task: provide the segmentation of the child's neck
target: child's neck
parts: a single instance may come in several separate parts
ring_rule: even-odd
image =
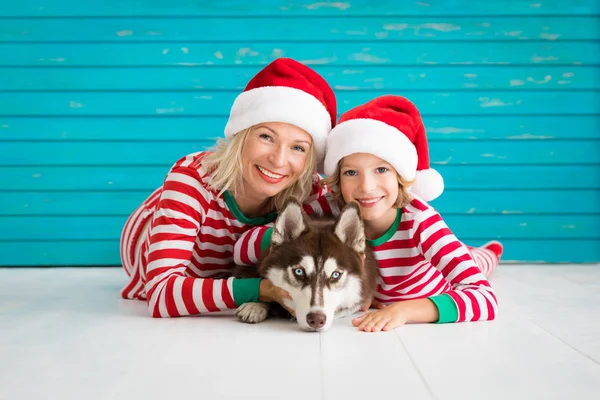
[[[374,220],[365,220],[365,234],[368,240],[375,240],[379,238],[385,234],[393,225],[397,215],[398,209],[394,208],[389,208],[391,209],[386,212],[380,217]]]

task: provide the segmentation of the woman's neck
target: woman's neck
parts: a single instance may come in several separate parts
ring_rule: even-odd
[[[237,195],[233,197],[240,211],[248,218],[252,218],[264,215],[272,211],[270,203],[269,198],[258,198],[249,196]]]

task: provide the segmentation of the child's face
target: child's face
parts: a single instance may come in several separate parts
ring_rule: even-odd
[[[343,198],[346,203],[354,200],[358,201],[361,211],[361,215],[365,221],[376,221],[382,218],[395,218],[396,210],[394,206],[399,194],[399,188],[397,174],[394,168],[383,159],[367,153],[356,153],[343,158],[340,171],[340,187]]]
[[[290,124],[278,122],[261,123],[251,130],[245,140],[244,147],[241,155],[243,170],[244,188],[247,195],[259,199],[265,199],[276,195],[289,186],[295,183],[304,170],[312,144],[312,136],[302,129]]]

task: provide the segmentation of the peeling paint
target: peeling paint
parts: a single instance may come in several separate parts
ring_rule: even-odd
[[[441,128],[435,128],[427,129],[428,132],[433,133],[449,134],[458,133],[483,133],[486,131],[482,129],[462,129],[451,127],[443,127]]]
[[[349,3],[341,2],[315,2],[317,3],[308,4],[304,7],[307,9],[313,10],[326,7],[330,8],[334,8],[338,9],[342,11],[347,9],[351,7]]]
[[[106,183],[109,185],[113,185],[113,183],[114,182],[110,181]]]
[[[35,178],[40,178],[42,175],[38,173],[37,174],[33,174],[32,177]]]
[[[387,23],[389,24],[384,24],[383,27],[384,30],[393,31],[400,31],[408,28],[409,26],[408,24],[402,23],[395,24],[391,24]]]
[[[306,64],[326,64],[335,62],[337,59],[336,57],[332,57],[328,58],[324,57],[326,58],[315,59],[301,60],[299,61]]]
[[[475,212],[475,208],[469,208],[471,209],[467,210],[466,214],[474,214]]]
[[[49,61],[54,62],[58,62],[60,63],[65,61],[65,58],[53,58],[49,59]]]
[[[524,227],[528,226],[528,223],[520,223],[519,226]]]
[[[0,125],[1,128],[9,128],[9,125],[7,124],[2,124],[4,125]]]
[[[509,105],[512,105],[512,103],[506,103],[501,100],[502,99],[493,98],[491,99],[487,97],[480,97],[478,100],[481,102],[480,107],[484,108],[491,107],[501,107]]]
[[[241,48],[236,52],[236,56],[241,57],[249,56],[253,57],[254,56],[258,56],[259,54],[257,51],[253,50],[250,48]],[[217,53],[221,54],[219,51],[214,54],[216,55]]]
[[[335,84],[334,89],[341,90],[358,90],[361,88],[357,86],[350,86],[336,85]]]
[[[510,80],[509,84],[513,87],[516,86],[520,86],[525,85],[525,82],[523,80],[519,80],[518,79],[514,80]]]
[[[165,48],[167,49],[163,49],[162,54],[167,54],[169,52],[169,48]]]
[[[364,73],[364,70],[344,70],[343,69],[342,74],[346,75],[359,74]]]
[[[556,82],[560,85],[568,84],[572,83],[572,81],[568,80],[559,80]]]
[[[430,7],[431,5],[429,3],[419,2],[414,3],[419,6],[426,7]]]
[[[576,229],[577,227],[576,225],[572,224],[568,225],[562,225],[561,228],[566,229]]]
[[[546,61],[557,61],[558,59],[557,57],[553,56],[544,57],[535,55],[531,58],[532,63],[540,63]]]
[[[562,35],[558,34],[542,33],[540,33],[539,37],[543,39],[551,40],[555,40],[559,38]]]
[[[482,22],[484,23],[477,24],[478,26],[485,27],[491,27],[491,24],[487,22]]]
[[[561,75],[564,77],[573,77],[574,75],[574,73],[572,72],[566,72]]]
[[[116,34],[117,36],[121,37],[130,36],[131,36],[135,33],[131,30],[120,30],[122,31],[117,31]]]
[[[425,78],[426,76],[426,74],[424,73],[422,73],[420,74],[419,75],[420,78]]]
[[[462,86],[464,86],[464,88],[477,88],[478,86],[477,84],[471,83],[466,83]]]
[[[75,101],[70,101],[69,104],[70,108],[82,108],[83,106],[83,104]]]
[[[212,54],[218,59],[222,59],[224,58],[223,54],[219,51],[217,51]]]
[[[483,157],[487,157],[485,158],[494,157],[494,154],[490,153],[485,153],[480,155]]]
[[[527,133],[526,134],[510,136],[507,137],[507,139],[516,140],[541,139],[553,139],[556,137],[552,136],[534,135]]]
[[[537,84],[543,84],[547,83],[551,81],[552,77],[551,75],[547,75],[541,80],[537,80],[532,77],[528,77],[526,81],[531,82]]]
[[[185,66],[196,66],[201,64],[197,63],[183,62],[180,62],[176,63],[176,65]],[[208,62],[207,64],[209,64]]]
[[[506,36],[513,37],[517,37],[521,35],[522,33],[522,31],[509,31],[504,33],[505,38]]]
[[[509,214],[523,214],[523,212],[521,211],[514,211],[508,210],[504,210],[503,209],[502,214],[506,215]]]
[[[185,54],[189,54],[189,48],[185,47],[184,47],[180,49],[182,50],[181,51]]]
[[[182,112],[185,110],[182,108],[157,108],[156,111],[156,113],[160,114],[171,113],[177,113]]]
[[[465,77],[471,79],[473,79],[477,77],[477,74],[470,73],[466,73],[462,75]]]
[[[350,59],[357,61],[362,61],[370,63],[385,63],[389,62],[389,60],[365,53],[355,53],[350,56]]]
[[[375,35],[375,37],[379,39],[383,39],[388,37],[388,33],[386,32],[376,32]]]
[[[434,164],[443,165],[447,165],[452,159],[452,157],[450,157],[445,160],[439,161]]]
[[[285,53],[284,50],[278,48],[274,48],[271,53],[273,57],[283,57]]]
[[[446,23],[426,23],[421,26],[425,29],[431,29],[437,31],[443,32],[447,32],[456,31],[461,29],[461,27],[457,25]]]

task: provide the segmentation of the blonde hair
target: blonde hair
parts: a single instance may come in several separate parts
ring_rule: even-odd
[[[323,188],[327,187],[334,195],[339,204],[340,208],[346,205],[346,204],[341,193],[341,169],[343,158],[337,164],[334,174],[325,178],[319,182]],[[399,192],[396,200],[393,205],[394,208],[402,208],[409,204],[413,198],[408,189],[415,181],[407,181],[396,172]]]
[[[219,139],[213,150],[203,158],[202,165],[209,173],[207,183],[210,189],[218,191],[220,195],[227,190],[236,198],[243,195],[243,174],[242,155],[246,138],[255,127],[251,127],[240,132],[228,139]],[[309,149],[305,166],[297,181],[269,199],[268,210],[281,210],[286,200],[292,196],[302,202],[312,193],[313,173],[316,169],[316,151],[313,142]]]

